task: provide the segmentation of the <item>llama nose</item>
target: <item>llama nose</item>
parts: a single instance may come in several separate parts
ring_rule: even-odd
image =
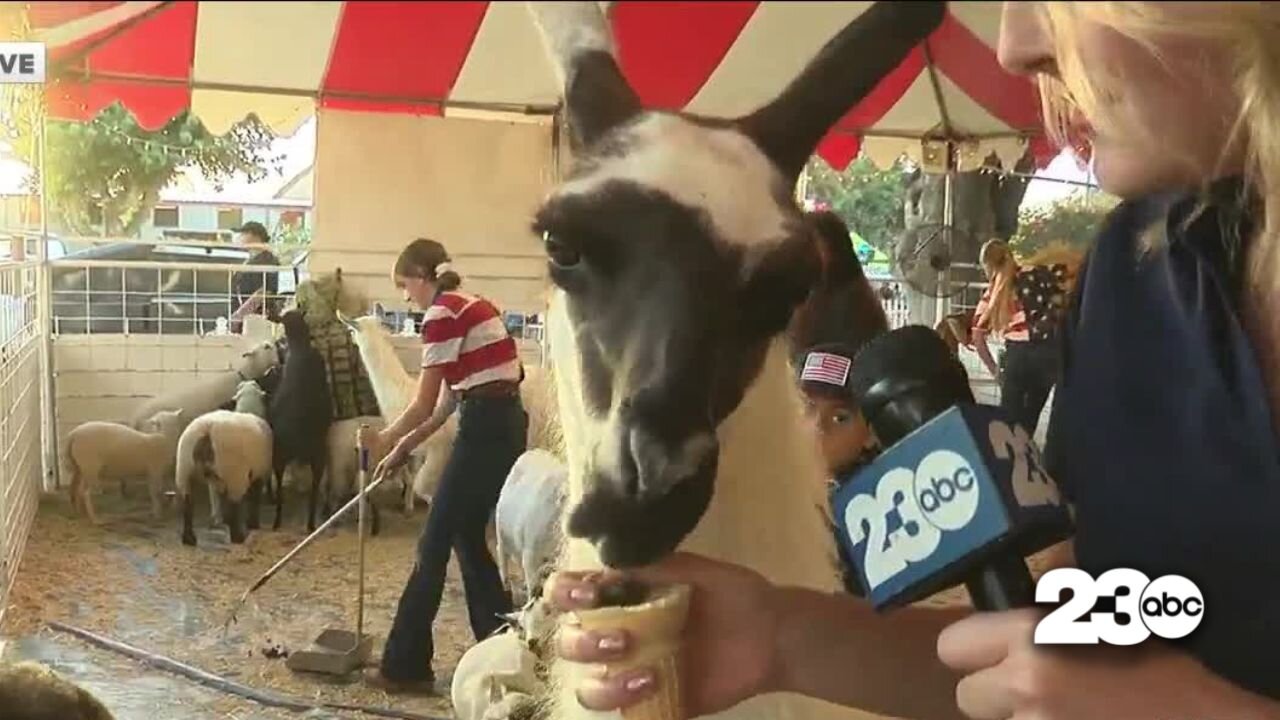
[[[695,476],[715,457],[718,451],[718,442],[712,432],[697,432],[676,443],[664,442],[641,426],[633,426],[628,433],[628,457],[624,459],[623,476],[627,494],[641,501],[651,501],[665,496],[677,483]]]

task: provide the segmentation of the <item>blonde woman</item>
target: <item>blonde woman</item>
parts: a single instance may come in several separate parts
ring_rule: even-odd
[[[1043,610],[980,613],[916,606],[879,616],[857,597],[777,587],[743,568],[685,555],[633,573],[643,579],[680,579],[696,585],[687,645],[686,697],[693,716],[722,710],[758,693],[789,690],[896,717],[1044,720],[1266,720],[1280,717],[1280,675],[1274,657],[1280,638],[1280,553],[1275,552],[1280,502],[1280,462],[1275,417],[1280,401],[1280,3],[1008,3],[1004,5],[999,57],[1006,68],[1041,79],[1050,129],[1090,149],[1100,185],[1125,200],[1108,219],[1082,272],[1064,333],[1064,362],[1049,429],[1047,459],[1076,511],[1075,560],[1094,577],[1110,568],[1133,567],[1153,577],[1176,572],[1194,581],[1204,594],[1203,623],[1182,641],[1148,640],[1137,646],[1037,647],[1031,633]],[[596,673],[576,690],[581,703],[598,710],[628,706],[657,689],[652,669],[637,667],[615,674]],[[590,664],[630,655],[627,633],[565,628],[558,639],[561,656]],[[551,578],[546,589],[557,608],[590,607],[614,575],[563,574]],[[1114,617],[1099,606],[1094,622]]]
[[[1059,360],[1058,329],[1065,303],[1065,290],[1068,280],[1068,267],[1064,263],[1042,264],[1033,262],[1021,267],[1006,243],[994,238],[981,248],[980,260],[990,284],[975,309],[971,338],[975,351],[1000,386],[1002,408],[1033,435],[1049,394],[1057,380]],[[987,340],[989,335],[1001,336],[1005,347],[1000,367],[992,357]]]

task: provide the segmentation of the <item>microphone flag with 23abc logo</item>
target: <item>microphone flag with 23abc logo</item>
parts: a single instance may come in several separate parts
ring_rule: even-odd
[[[1043,471],[1038,451],[1023,427],[1011,426],[998,408],[976,405],[961,405],[945,411],[892,446],[835,492],[833,510],[853,576],[877,611],[910,604],[957,584],[994,553],[1028,553],[1069,536],[1071,523],[1068,512],[1052,482]]]
[[[1135,645],[1155,636],[1168,640],[1183,639],[1196,629],[1203,619],[1205,611],[1204,595],[1193,581],[1180,575],[1164,575],[1153,580],[1137,569],[1117,568],[1106,571],[1096,579],[1080,568],[1056,568],[1045,573],[1036,584],[1036,603],[1059,603],[1066,589],[1072,592],[1071,598],[1042,618],[1035,629],[1034,642],[1041,645],[1088,644]],[[1115,604],[1111,611],[1099,609],[1099,599]]]

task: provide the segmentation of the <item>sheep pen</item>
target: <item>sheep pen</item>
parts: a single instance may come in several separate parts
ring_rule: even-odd
[[[92,657],[94,665],[121,666],[117,656],[93,649],[46,628],[47,622],[60,621],[96,632],[258,689],[309,701],[384,706],[440,718],[453,715],[447,694],[434,698],[392,698],[357,681],[344,684],[287,670],[285,654],[308,646],[320,627],[354,627],[357,544],[356,533],[339,529],[323,534],[272,581],[257,591],[224,637],[223,622],[245,588],[306,536],[303,503],[291,503],[284,531],[252,532],[243,545],[228,544],[221,533],[209,533],[197,523],[200,542],[195,548],[178,544],[182,517],[172,512],[159,524],[149,517],[144,497],[121,498],[115,493],[103,493],[98,510],[113,521],[94,527],[73,514],[66,494],[44,496],[0,632],[11,645],[68,643],[77,658]],[[384,512],[379,537],[366,543],[365,631],[374,637],[373,658],[378,658],[413,559],[425,512],[410,517]],[[451,562],[435,634],[439,669],[445,682],[464,653],[474,645],[457,564]],[[200,714],[183,709],[157,715],[119,713],[116,702],[126,702],[106,691],[101,698],[120,720],[137,720],[144,717],[297,718],[301,715],[210,693],[213,712]],[[127,662],[112,674],[122,678],[139,670]],[[202,512],[208,497],[199,491],[192,495]],[[176,678],[171,684],[188,692],[192,684]]]

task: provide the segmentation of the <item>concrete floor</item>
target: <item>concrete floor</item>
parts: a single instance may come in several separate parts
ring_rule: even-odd
[[[44,664],[92,694],[111,710],[117,720],[164,720],[182,718],[193,720],[274,720],[305,718],[315,720],[348,717],[323,711],[295,713],[285,709],[268,708],[200,685],[178,676],[149,668],[118,655],[86,644],[73,637],[50,630],[8,641],[1,656],[5,662],[34,661]]]

